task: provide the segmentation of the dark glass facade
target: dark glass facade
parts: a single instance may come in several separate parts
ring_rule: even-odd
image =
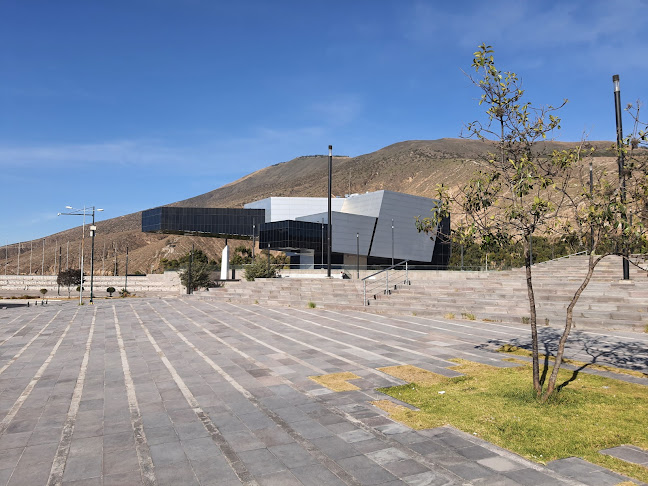
[[[261,225],[259,235],[259,243],[261,249],[269,248],[275,250],[297,250],[302,249],[321,250],[322,246],[322,225],[324,235],[327,235],[327,224],[315,223],[311,222],[286,220],[277,222],[265,223]]]
[[[148,210],[142,212],[142,231],[169,234],[192,234],[228,238],[234,238],[238,237],[251,238],[253,233],[253,225],[256,225],[257,235],[260,227],[265,222],[265,209],[219,208],[192,208],[170,207],[159,207]]]

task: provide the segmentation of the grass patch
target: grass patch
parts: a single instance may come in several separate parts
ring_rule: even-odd
[[[583,367],[588,370],[606,371],[621,374],[643,378],[648,378],[648,374],[643,372],[614,367],[606,365],[594,364],[588,363],[567,358],[563,358],[563,363],[564,363],[578,367]],[[532,353],[530,350],[507,344],[502,346],[497,350],[498,352],[514,354],[521,356],[532,357]],[[556,360],[552,355],[548,357],[549,362],[554,362]],[[544,354],[539,354],[539,359],[544,360],[547,356]]]
[[[307,305],[308,305],[308,308],[314,308],[312,309],[316,308],[316,303],[315,303],[311,301],[309,301]]]
[[[395,366],[378,368],[378,370],[387,374],[403,380],[409,383],[414,383],[426,386],[437,384],[442,382],[445,377],[442,375],[431,372],[427,370],[410,365],[404,365],[400,366]]]
[[[462,312],[462,318],[468,320],[475,320],[476,318],[474,314],[469,312]]]
[[[362,378],[350,372],[342,372],[340,373],[336,373],[309,377],[310,379],[323,386],[337,392],[359,390],[358,387],[348,382],[348,380],[358,379]]]
[[[444,318],[449,319],[453,319],[455,318],[455,314],[451,312],[444,314]]]
[[[440,383],[428,386],[413,384],[381,389],[386,394],[417,407],[420,411],[396,409],[389,412],[393,418],[415,428],[430,428],[448,424],[487,440],[537,462],[544,463],[557,459],[575,456],[646,482],[648,478],[648,469],[599,454],[599,450],[625,444],[648,448],[648,430],[644,424],[648,413],[648,387],[589,374],[581,373],[545,404],[538,403],[532,389],[532,373],[530,365],[510,368],[500,368],[457,359],[459,365],[453,368],[465,376],[443,379]],[[573,379],[571,370],[560,370],[558,384]]]

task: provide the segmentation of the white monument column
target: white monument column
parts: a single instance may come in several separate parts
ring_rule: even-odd
[[[227,243],[223,249],[221,260],[221,271],[220,280],[228,280],[229,272],[229,247]]]

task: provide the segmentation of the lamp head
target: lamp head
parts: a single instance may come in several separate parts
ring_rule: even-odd
[[[619,92],[620,90],[620,79],[618,74],[614,74],[613,77],[614,90],[615,92]]]
[[[66,209],[74,209],[70,206],[66,206]]]

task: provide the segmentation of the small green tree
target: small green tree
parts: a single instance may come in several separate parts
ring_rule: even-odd
[[[277,264],[273,263],[270,255],[266,255],[265,257],[257,257],[255,261],[245,267],[245,277],[247,281],[252,281],[258,278],[273,278],[277,277]]]
[[[44,298],[48,291],[46,288],[42,288],[41,290],[40,288],[40,292],[43,298]]]
[[[230,258],[230,265],[243,265],[248,264],[252,262],[252,253],[251,249],[244,245],[237,245],[233,250],[232,255]]]
[[[613,181],[604,173],[600,173],[592,195],[584,182],[589,172],[586,161],[591,152],[583,143],[572,149],[544,153],[539,143],[560,126],[560,119],[552,113],[561,107],[537,107],[523,100],[524,92],[515,73],[502,71],[496,67],[491,46],[481,45],[474,55],[472,66],[480,77],[471,81],[483,92],[479,103],[486,105],[487,122],[476,121],[467,125],[464,136],[492,142],[493,150],[481,162],[482,169],[458,191],[452,193],[442,186],[438,188],[439,204],[430,217],[417,220],[419,231],[434,232],[442,219],[454,211],[456,223],[450,238],[463,244],[472,243],[489,253],[503,247],[521,245],[523,249],[529,307],[532,346],[533,388],[543,401],[555,392],[557,374],[562,362],[564,347],[572,327],[572,310],[589,281],[595,268],[603,257],[611,252],[595,257],[593,252],[604,247],[603,242],[627,242],[630,235],[637,239],[645,238],[646,202],[648,191],[645,164],[635,163],[626,169],[625,178],[629,189],[624,200],[621,195],[619,180]],[[539,373],[539,351],[535,294],[533,286],[530,243],[534,234],[553,235],[562,238],[583,240],[592,228],[596,229],[587,275],[568,306],[564,331],[558,344],[555,364],[546,386]],[[635,215],[634,224],[628,216],[632,206]]]
[[[60,271],[57,277],[57,284],[68,288],[68,297],[70,297],[70,287],[77,286],[81,285],[81,277],[79,269],[68,269]]]
[[[113,293],[116,291],[115,287],[109,286],[106,290],[107,293],[109,293],[109,297],[112,297]]]

